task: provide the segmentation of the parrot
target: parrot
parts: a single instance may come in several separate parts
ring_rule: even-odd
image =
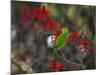
[[[69,32],[68,28],[64,27],[62,29],[62,33],[57,37],[55,45],[56,46],[56,50],[60,50],[61,49],[66,45],[66,41],[67,41],[69,36]]]

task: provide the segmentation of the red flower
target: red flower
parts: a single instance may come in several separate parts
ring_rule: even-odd
[[[52,71],[61,71],[65,70],[64,66],[62,65],[57,61],[54,61],[48,65],[51,69],[52,67]]]
[[[71,35],[71,37],[75,38],[79,37],[79,33],[77,32],[72,32]]]
[[[39,22],[48,17],[49,16],[48,12],[49,14],[48,10],[44,9],[46,8],[40,7],[38,8],[34,8],[33,13],[32,11],[32,16],[33,20],[35,19],[39,21],[37,22]]]
[[[52,34],[52,36],[55,36],[55,39],[51,40],[50,44],[51,42],[52,44],[56,43],[56,40],[58,36],[62,33],[62,27],[61,26],[57,28],[60,28],[57,30],[55,30],[55,34]]]
[[[71,44],[77,42],[77,39],[76,38],[80,39],[77,37],[79,37],[79,33],[77,32],[72,32],[69,37],[67,41],[65,41],[69,44]]]
[[[80,44],[86,47],[90,45],[90,42],[87,40],[82,40],[81,39]]]
[[[51,28],[52,30],[52,31],[56,32],[57,28],[56,24],[57,24],[55,20],[51,18],[50,18],[48,19],[47,19],[45,23],[45,27],[46,31],[50,32]]]
[[[89,53],[90,51],[90,54],[93,50],[93,48],[90,48],[90,42],[87,40],[82,40],[79,42],[83,47],[80,48],[80,50],[81,52],[84,48],[88,50]]]

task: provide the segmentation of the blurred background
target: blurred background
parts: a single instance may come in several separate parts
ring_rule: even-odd
[[[37,73],[48,72],[52,72],[52,71],[48,66],[49,63],[55,59],[55,57],[53,53],[53,48],[48,46],[47,41],[47,39],[49,35],[48,32],[47,34],[44,28],[46,26],[42,24],[42,28],[40,29],[38,29],[38,21],[32,19],[30,16],[32,16],[32,10],[38,7],[39,7],[43,6],[44,8],[49,10],[51,18],[52,17],[56,21],[58,26],[61,25],[65,26],[63,27],[68,27],[69,31],[71,32],[76,31],[80,33],[80,34],[84,32],[86,33],[88,39],[93,43],[92,47],[95,49],[96,47],[96,10],[96,6],[82,5],[61,4],[49,3],[30,2],[18,1],[11,1],[11,74],[13,75],[21,73]],[[75,48],[74,49],[72,45],[69,45],[62,49],[63,53],[64,51],[65,58],[66,58],[80,64],[79,61],[79,59],[77,53],[74,52]],[[86,65],[86,69],[95,69],[95,50],[94,51],[92,54],[84,54],[83,58],[84,60],[84,64]],[[79,65],[77,65],[70,63],[66,63],[66,64],[59,59],[59,62],[65,66],[65,71],[79,70],[83,70],[82,69]],[[29,18],[22,20],[21,16],[26,12],[28,14],[26,15],[30,17]]]

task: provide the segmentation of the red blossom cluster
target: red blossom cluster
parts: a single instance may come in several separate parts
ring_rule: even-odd
[[[23,25],[23,27],[29,27],[24,25],[26,25],[26,24],[30,26],[30,25],[26,23],[30,21],[31,21],[31,27],[32,25],[32,21],[36,21],[38,26],[38,28],[42,29],[42,23],[44,27],[44,30],[48,32],[52,31],[56,33],[57,35],[59,33],[59,29],[58,28],[62,27],[60,26],[62,25],[58,26],[56,20],[51,17],[50,14],[49,10],[43,7],[44,6],[37,7],[33,9],[32,9],[26,4],[22,6],[21,11],[21,18],[20,22],[21,20],[21,25]],[[34,26],[33,24],[32,31],[34,31]],[[62,24],[61,22],[60,24]]]
[[[54,71],[61,71],[65,70],[64,66],[59,63],[58,61],[54,60],[54,61],[48,64],[48,65],[52,70],[52,71],[56,72]]]
[[[84,48],[88,50],[89,53],[90,51],[90,54],[93,50],[94,49],[90,47],[90,43],[91,44],[88,40],[83,40],[85,39],[81,40],[79,43],[84,47],[81,47],[80,50],[81,52]]]
[[[77,32],[72,32],[70,35],[70,36],[67,42],[69,44],[78,43],[78,44],[83,46],[80,48],[80,52],[84,51],[82,50],[84,49],[89,50],[87,51],[91,53],[93,50],[94,49],[90,47],[91,43],[88,39],[82,38],[80,38],[81,35]]]

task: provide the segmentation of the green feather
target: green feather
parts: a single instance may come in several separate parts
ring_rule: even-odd
[[[62,49],[66,44],[67,39],[68,41],[69,32],[68,28],[64,28],[66,27],[62,28],[62,33],[57,37],[56,44],[55,43],[57,50]]]

